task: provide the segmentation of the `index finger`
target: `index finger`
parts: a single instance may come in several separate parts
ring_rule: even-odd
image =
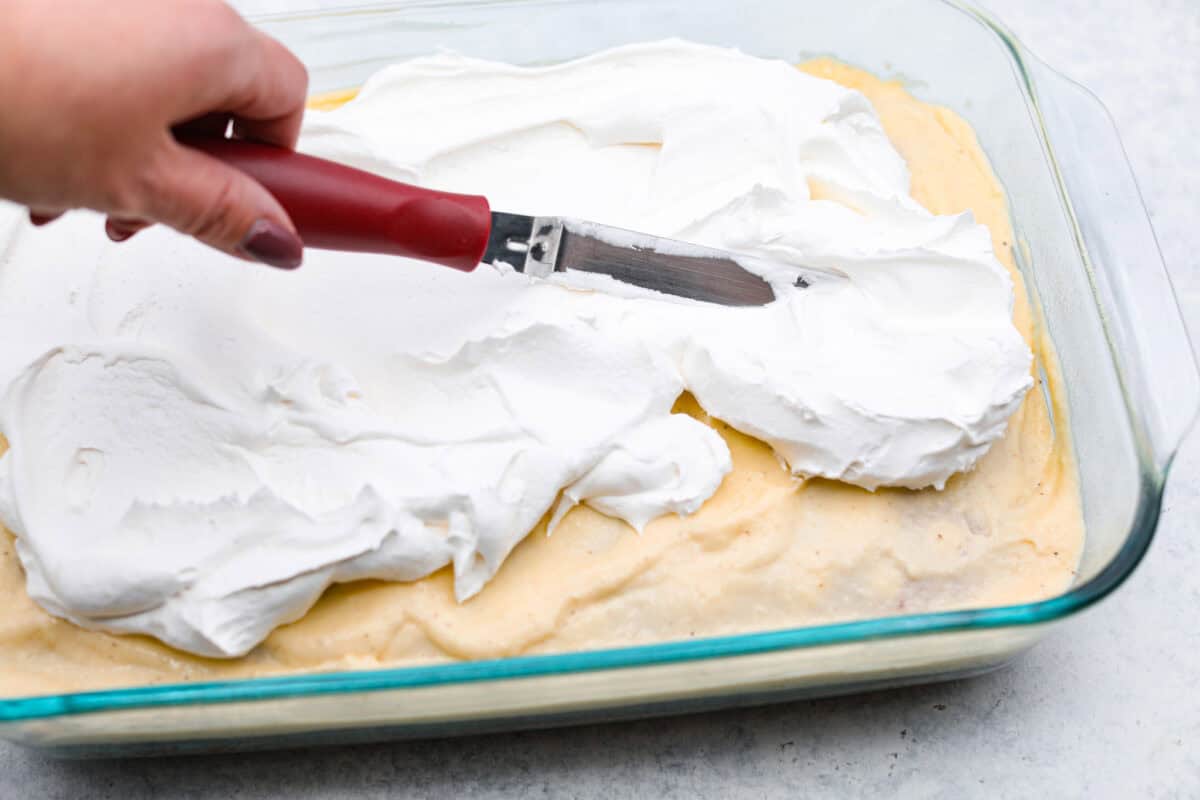
[[[229,106],[220,110],[229,112],[234,117],[234,134],[239,137],[252,139],[292,149],[297,143],[306,102],[308,81],[307,70],[297,57],[276,40],[256,30],[253,38],[257,47],[257,58],[248,59],[255,67],[247,84],[229,98]]]
[[[258,68],[253,74],[251,83],[230,99],[228,111],[234,117],[234,136],[293,149],[300,134],[300,123],[304,118],[305,103],[308,95],[308,71],[292,51],[262,32],[254,31],[254,38],[258,45]]]

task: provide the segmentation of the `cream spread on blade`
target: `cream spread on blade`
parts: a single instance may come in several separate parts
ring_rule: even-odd
[[[907,171],[864,97],[787,65],[699,45],[667,42],[618,49],[559,66],[527,69],[444,55],[393,66],[371,79],[355,102],[307,120],[301,149],[408,181],[487,195],[497,209],[573,216],[789,263],[839,270],[849,279],[794,289],[791,275],[768,275],[780,299],[762,308],[727,308],[665,299],[637,289],[620,298],[559,277],[552,283],[486,269],[467,274],[392,258],[311,252],[297,274],[250,268],[159,228],[118,247],[105,242],[97,217],[75,214],[42,233],[21,223],[18,209],[0,209],[0,428],[12,445],[0,464],[0,519],[15,532],[30,595],[45,608],[84,626],[153,635],[179,648],[216,657],[244,654],[276,626],[300,617],[329,583],[368,577],[407,581],[453,563],[459,599],[476,594],[540,517],[582,501],[640,527],[659,514],[694,512],[730,469],[729,451],[713,429],[670,410],[679,393],[690,390],[709,413],[771,444],[795,474],[829,477],[863,486],[939,487],[986,452],[1029,387],[1030,352],[1010,321],[1013,286],[993,254],[987,231],[967,217],[935,217],[909,199]]]

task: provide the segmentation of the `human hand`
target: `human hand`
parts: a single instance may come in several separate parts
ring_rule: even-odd
[[[286,212],[266,189],[242,173],[176,141],[171,130],[185,123],[221,133],[232,120],[234,135],[292,148],[297,140],[307,91],[307,74],[302,64],[282,45],[247,24],[221,0],[74,0],[69,5],[36,0],[4,0],[0,19],[0,195],[28,206],[35,224],[42,224],[72,208],[90,208],[106,214],[108,237],[120,242],[152,222],[164,223],[226,252],[288,269],[299,265],[303,246]]]

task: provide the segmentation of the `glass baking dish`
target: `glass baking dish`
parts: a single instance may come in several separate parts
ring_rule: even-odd
[[[253,21],[294,49],[309,66],[314,93],[351,88],[391,61],[446,47],[475,56],[526,64],[560,61],[624,43],[676,36],[796,62],[824,54],[903,82],[921,99],[948,106],[971,122],[1009,196],[1021,270],[1057,352],[1073,444],[1078,464],[1087,537],[1077,579],[1065,594],[1030,604],[906,616],[617,649],[405,668],[164,686],[0,700],[0,737],[65,755],[214,750],[483,731],[677,712],[847,692],[964,676],[999,667],[1043,637],[1053,625],[1107,595],[1131,574],[1153,537],[1170,462],[1197,409],[1200,376],[1148,218],[1110,117],[1094,96],[1033,58],[1007,31],[982,13],[937,0],[721,0],[478,0],[474,2],[410,2],[350,7],[310,0],[308,10],[257,16]]]

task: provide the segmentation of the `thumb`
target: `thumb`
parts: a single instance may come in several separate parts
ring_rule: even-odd
[[[225,252],[280,268],[291,269],[299,266],[302,259],[303,244],[286,212],[264,187],[245,174],[206,154],[172,141],[155,171],[143,216],[167,225]]]

